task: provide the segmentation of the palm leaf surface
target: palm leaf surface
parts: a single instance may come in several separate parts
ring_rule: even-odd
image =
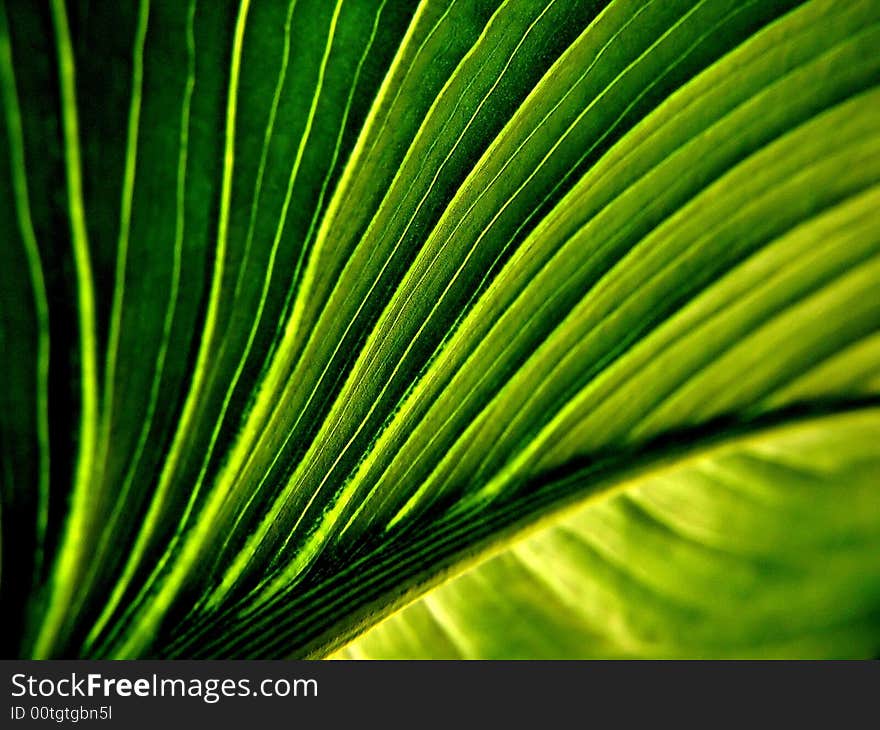
[[[880,235],[875,212],[880,201],[880,8],[873,2],[634,1],[368,2],[76,3],[7,3],[0,16],[2,255],[2,339],[7,356],[2,411],[2,607],[13,626],[6,653],[40,656],[267,656],[324,655],[455,572],[476,565],[347,648],[347,655],[585,656],[874,655],[878,648],[877,376],[880,371]]]

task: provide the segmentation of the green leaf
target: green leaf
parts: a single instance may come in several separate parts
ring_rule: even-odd
[[[7,355],[0,397],[0,612],[12,628],[2,650],[16,656],[185,657],[324,656],[434,587],[435,591],[364,636],[344,654],[395,656],[874,656],[879,650],[877,412],[880,384],[880,56],[880,7],[871,0],[371,0],[135,1],[121,4],[54,1],[0,4],[0,343]]]
[[[880,411],[868,409],[862,412],[815,418],[726,441],[633,477],[606,499],[582,505],[395,614],[338,652],[337,658],[689,658],[868,657],[880,639],[877,615],[880,573],[875,557],[880,549],[876,487],[880,469],[876,445],[880,433]]]

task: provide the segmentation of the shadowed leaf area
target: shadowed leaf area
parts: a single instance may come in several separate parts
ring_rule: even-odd
[[[122,2],[0,0],[0,619],[0,653],[9,657],[333,658],[870,657],[880,654],[880,8],[875,0],[130,0]]]

